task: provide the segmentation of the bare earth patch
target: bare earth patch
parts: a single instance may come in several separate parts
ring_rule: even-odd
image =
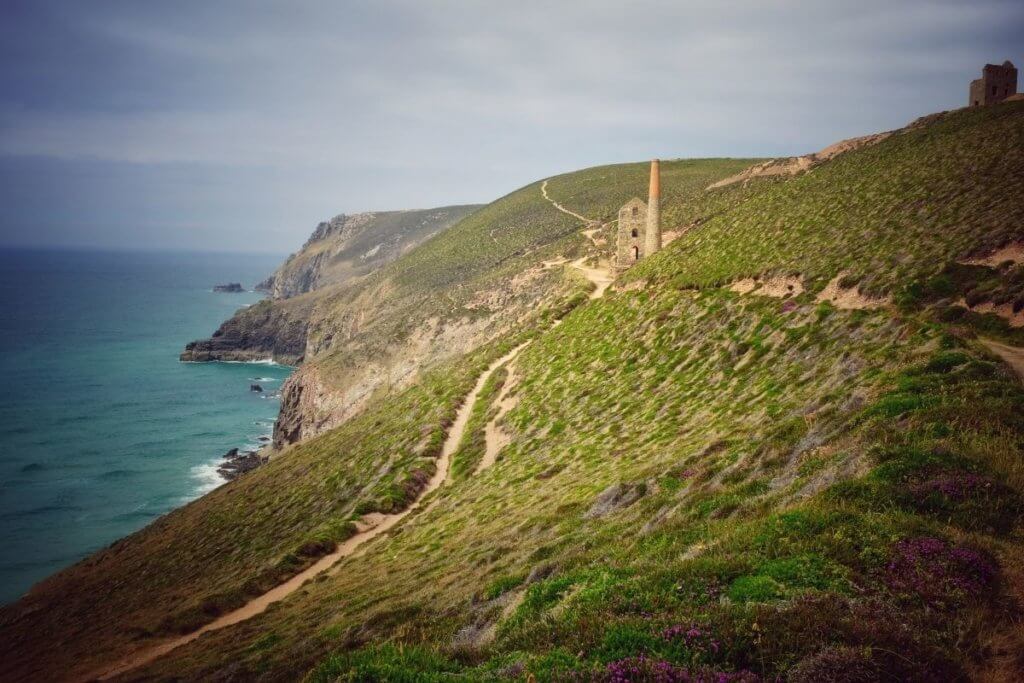
[[[748,294],[757,288],[757,281],[753,278],[746,278],[735,282],[730,285],[729,289],[734,292],[741,294]]]
[[[519,403],[519,396],[509,396],[510,391],[517,382],[514,365],[509,364],[507,377],[495,402],[498,409],[493,419],[488,422],[485,428],[485,442],[486,446],[484,455],[473,474],[478,474],[495,463],[501,450],[511,442],[511,436],[501,427],[500,422],[505,415]]]
[[[991,267],[996,267],[1006,262],[1012,262],[1016,264],[1024,263],[1024,242],[1019,241],[1010,243],[985,256],[973,257],[960,262],[967,265],[979,265]]]
[[[1012,367],[1022,380],[1024,380],[1024,348],[1016,347],[991,340],[981,339],[982,343],[991,351],[996,354]]]
[[[1015,328],[1024,327],[1024,309],[1014,313],[1013,306],[1011,303],[996,305],[991,302],[982,302],[972,307],[968,305],[965,299],[962,298],[957,301],[957,305],[961,306],[977,313],[985,314],[992,313],[1006,320],[1011,327]]]
[[[817,296],[817,301],[827,301],[837,308],[854,310],[875,309],[884,307],[890,304],[890,299],[870,297],[861,293],[858,287],[843,288],[840,283],[845,274],[841,273],[831,280],[828,284]]]
[[[751,294],[761,296],[767,296],[777,298],[784,298],[798,295],[804,291],[803,279],[799,276],[778,276],[763,280],[760,287]]]

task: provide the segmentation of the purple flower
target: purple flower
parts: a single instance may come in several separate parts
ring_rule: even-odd
[[[940,603],[948,600],[959,601],[980,595],[993,584],[997,570],[993,562],[981,552],[963,545],[952,546],[940,539],[929,537],[916,537],[902,540],[895,544],[890,561],[886,568],[886,580],[890,587],[897,592],[918,595],[929,603]]]
[[[962,471],[941,472],[927,480],[910,485],[910,491],[917,500],[922,500],[937,494],[942,496],[952,501],[962,501],[979,492],[991,491],[995,489],[995,484],[991,479]]]
[[[706,668],[694,670],[676,666],[666,661],[640,655],[609,663],[605,669],[606,679],[609,683],[756,683],[761,680],[757,675],[749,671],[727,672],[717,671]]]

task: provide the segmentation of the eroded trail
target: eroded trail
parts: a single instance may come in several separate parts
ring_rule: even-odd
[[[498,423],[518,402],[518,397],[509,395],[510,390],[514,387],[516,380],[514,369],[510,359],[507,377],[495,401],[497,408],[497,414],[485,425],[485,452],[474,473],[478,474],[495,463],[498,455],[503,448],[510,443],[511,438]]]
[[[85,680],[107,680],[150,663],[177,648],[192,642],[205,633],[225,628],[251,618],[263,612],[272,604],[283,599],[298,589],[307,581],[328,570],[334,573],[338,561],[353,554],[362,545],[391,529],[407,516],[421,507],[424,499],[446,482],[450,475],[451,458],[461,443],[469,419],[483,386],[496,369],[513,359],[529,342],[525,342],[494,362],[483,372],[459,409],[444,443],[435,472],[413,503],[402,511],[388,515],[378,514],[364,518],[365,524],[358,533],[339,545],[336,550],[302,572],[238,609],[224,615],[191,633],[130,654],[107,669],[89,676]]]
[[[982,343],[990,350],[1001,358],[1014,369],[1023,382],[1024,380],[1024,348],[1016,347],[990,340],[981,339]]]
[[[568,209],[550,197],[547,192],[547,188],[548,180],[544,180],[541,186],[541,191],[544,198],[554,206],[557,210],[574,217],[588,224],[594,222],[589,219]]]
[[[590,281],[595,285],[595,289],[589,294],[589,299],[593,300],[602,297],[608,288],[614,280],[614,277],[609,270],[601,268],[592,268],[585,265],[586,257],[582,257],[570,263],[570,266],[578,270]]]

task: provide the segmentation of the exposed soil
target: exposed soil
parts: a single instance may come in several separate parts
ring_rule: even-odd
[[[501,450],[510,443],[511,437],[499,424],[500,420],[513,408],[518,404],[518,396],[509,396],[510,391],[516,383],[516,378],[514,372],[514,366],[510,364],[508,368],[508,375],[495,402],[498,409],[496,415],[487,424],[485,428],[485,453],[473,474],[478,474],[495,463]]]
[[[996,305],[992,302],[983,302],[979,303],[974,306],[969,306],[965,299],[961,298],[957,302],[958,305],[980,314],[992,313],[1006,320],[1011,327],[1015,328],[1024,327],[1024,309],[1015,312],[1011,303]]]
[[[1005,361],[1017,374],[1024,382],[1024,348],[1016,347],[992,340],[983,339],[982,342],[986,347]]]
[[[595,285],[595,289],[589,294],[589,299],[593,300],[602,297],[607,289],[614,280],[614,277],[608,269],[598,268],[592,268],[585,265],[586,257],[582,257],[570,263],[570,266],[578,270],[590,281]]]
[[[889,300],[885,298],[876,298],[867,296],[861,293],[858,287],[842,288],[840,283],[845,274],[841,273],[828,283],[826,287],[817,296],[817,301],[827,301],[837,308],[857,310],[882,308],[890,304]]]
[[[991,267],[996,267],[1008,261],[1017,264],[1024,263],[1024,242],[1012,242],[1004,246],[985,256],[971,258],[961,262],[968,265],[979,265]]]
[[[736,281],[729,286],[729,290],[742,294],[752,294],[758,296],[764,296],[776,298],[785,298],[801,294],[805,290],[802,278],[798,276],[776,276],[764,279],[754,278],[747,278]]]

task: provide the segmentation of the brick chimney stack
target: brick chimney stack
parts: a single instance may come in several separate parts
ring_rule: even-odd
[[[660,199],[660,161],[656,159],[651,162],[649,197],[647,208],[644,256],[650,256],[661,249]]]

